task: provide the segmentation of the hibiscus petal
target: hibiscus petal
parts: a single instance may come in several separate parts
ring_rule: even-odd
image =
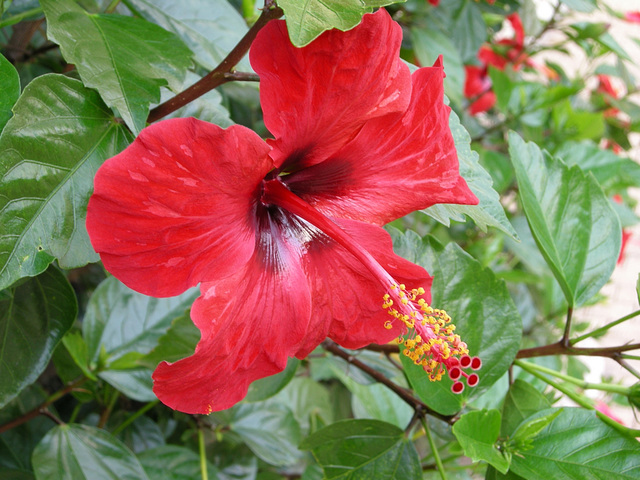
[[[418,69],[412,76],[413,84],[411,103],[407,111],[401,114],[392,114],[369,121],[355,138],[328,160],[286,176],[282,179],[292,191],[327,215],[383,224],[419,209],[423,209],[437,203],[476,204],[477,200],[460,175],[457,154],[448,121],[450,108],[443,104],[443,68],[438,64],[434,67]]]
[[[310,248],[307,257],[307,269],[311,272],[310,277],[321,279],[311,286],[314,310],[314,319],[322,323],[324,315],[331,319],[330,337],[345,348],[356,349],[372,343],[382,344],[387,343],[406,331],[401,322],[395,322],[392,329],[384,329],[385,322],[392,319],[383,307],[383,294],[387,293],[383,285],[348,252],[336,245],[328,255]],[[362,247],[370,253],[397,282],[405,284],[409,289],[423,287],[427,293],[423,296],[428,303],[431,299],[430,290],[432,279],[425,269],[395,254],[390,236],[383,228],[357,221],[332,219],[339,225]]]
[[[295,48],[290,42],[284,21],[273,21],[260,31],[250,51],[251,64],[260,76],[260,94],[265,124],[276,140],[269,143],[275,148],[271,155],[277,166],[294,169],[322,161],[352,138],[365,121],[392,112],[406,110],[410,96],[411,84],[408,67],[401,62],[398,55],[402,38],[401,29],[383,8],[374,14],[365,15],[360,25],[347,32],[327,31],[305,48]]]
[[[143,130],[133,143],[118,155],[106,161],[96,174],[93,195],[88,204],[87,226],[93,247],[100,255],[106,269],[130,287],[142,293],[155,296],[175,296],[198,283],[229,274],[245,263],[255,249],[255,229],[251,213],[255,208],[258,184],[273,166],[268,156],[269,148],[255,133],[241,126],[231,126],[226,131],[215,125],[193,119],[174,119],[157,123]]]
[[[261,226],[255,253],[248,263],[235,274],[219,281],[201,284],[202,296],[197,299],[192,308],[191,317],[201,331],[201,339],[193,356],[171,364],[164,362],[159,365],[154,373],[154,391],[161,401],[172,408],[185,412],[204,414],[231,407],[245,396],[251,381],[279,372],[286,366],[287,358],[295,355],[307,334],[311,313],[311,300],[305,273],[300,264],[301,251],[307,241],[318,233],[313,227],[304,228],[296,219],[285,216]]]

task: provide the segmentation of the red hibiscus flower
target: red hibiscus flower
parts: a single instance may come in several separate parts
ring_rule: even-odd
[[[601,74],[597,75],[599,84],[598,85],[597,91],[605,96],[604,100],[607,105],[610,105],[610,101],[607,96],[613,99],[617,99],[619,95],[618,91],[614,88],[608,75]],[[606,109],[602,114],[606,117],[613,117],[617,116],[620,111],[616,107],[611,107]]]
[[[191,317],[202,333],[194,355],[171,364],[162,362],[154,373],[154,392],[169,407],[189,413],[205,413],[230,407],[244,397],[251,381],[282,371],[289,356],[303,358],[328,336],[346,348],[359,348],[373,342],[385,343],[408,331],[404,353],[423,366],[433,380],[447,372],[454,381],[453,391],[461,391],[463,375],[470,387],[478,383],[477,375],[464,372],[463,368],[479,368],[480,360],[466,355],[466,346],[452,331],[447,315],[428,306],[430,278],[424,269],[393,254],[390,237],[380,226],[405,214],[438,203],[477,203],[458,171],[457,155],[448,125],[449,108],[443,105],[443,70],[440,62],[411,74],[399,58],[402,30],[382,8],[349,32],[329,31],[301,50],[291,46],[284,21],[272,21],[258,34],[250,53],[250,60],[261,81],[261,100],[265,124],[274,138],[266,142],[243,126],[221,127],[193,119],[171,119],[146,127],[126,150],[105,162],[95,177],[95,189],[88,206],[87,229],[106,268],[132,289],[153,296],[174,296],[199,283],[201,294],[192,307]]]

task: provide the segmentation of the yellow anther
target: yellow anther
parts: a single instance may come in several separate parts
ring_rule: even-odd
[[[392,323],[390,322],[392,321],[387,320],[386,322],[385,320],[384,327],[386,329],[392,329],[393,327]]]

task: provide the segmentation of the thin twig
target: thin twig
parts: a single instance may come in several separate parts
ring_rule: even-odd
[[[25,423],[43,413],[45,409],[56,401],[74,390],[88,379],[83,377],[69,384],[65,387],[52,395],[40,405],[21,416],[5,424],[0,426],[0,433],[2,433]]]
[[[560,342],[553,344],[525,349],[521,350],[517,353],[516,358],[529,358],[542,356],[557,355],[561,354],[575,356],[601,356],[616,359],[621,352],[640,349],[640,343],[620,345],[614,347],[592,348],[581,348],[564,345]]]
[[[573,311],[573,307],[569,306],[567,310],[566,320],[564,333],[560,341],[561,344],[566,347],[569,347],[571,344],[569,337],[570,336],[572,319]]]
[[[333,354],[342,358],[352,365],[358,368],[372,377],[379,383],[381,383],[398,395],[404,401],[411,406],[414,410],[421,407],[425,412],[450,424],[453,423],[453,416],[445,416],[434,411],[423,402],[417,398],[408,390],[394,383],[381,373],[357,359],[341,348],[333,341],[327,340],[320,345],[326,350]]]
[[[270,20],[279,18],[283,15],[283,11],[271,2],[265,2],[265,7],[257,21],[255,23],[221,63],[213,70],[193,85],[169,100],[157,106],[151,110],[147,119],[147,123],[152,123],[184,106],[213,89],[223,84],[236,79],[235,77],[228,77],[235,67],[246,54],[257,34]]]

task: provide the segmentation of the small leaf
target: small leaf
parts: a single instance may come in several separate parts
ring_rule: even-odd
[[[207,70],[212,70],[219,64],[241,39],[248,29],[246,23],[236,10],[231,6],[227,0],[191,0],[184,2],[176,2],[172,0],[131,0],[127,2],[144,18],[179,36],[195,55],[195,60]],[[245,58],[238,67],[243,71],[250,71],[250,66]]]
[[[531,441],[561,413],[562,409],[558,409],[548,414],[540,416],[535,416],[535,418],[523,421],[516,429],[511,439],[510,443],[523,450],[529,448]]]
[[[201,477],[200,457],[194,452],[185,447],[174,445],[166,445],[159,447],[150,449],[138,454],[138,458],[150,479],[157,480],[192,480]],[[207,462],[208,476],[209,480],[216,480],[219,476],[216,468]]]
[[[99,258],[91,246],[85,226],[86,206],[93,187],[93,176],[104,160],[125,148],[131,139],[122,127],[114,122],[113,115],[96,93],[83,87],[80,81],[59,75],[50,74],[36,78],[26,88],[14,108],[14,115],[7,124],[0,137],[0,222],[3,228],[0,237],[0,289],[5,288],[20,278],[41,274],[56,257],[61,268],[68,269],[83,266]]]
[[[18,73],[15,68],[4,56],[0,54],[0,133],[12,115],[11,109],[17,101],[20,94],[20,81]]]
[[[176,90],[181,87],[187,69],[191,64],[191,52],[178,37],[154,24],[138,18],[115,15],[88,14],[74,0],[41,0],[47,19],[47,34],[49,39],[60,45],[62,53],[67,61],[76,65],[81,78],[86,86],[97,89],[106,104],[116,109],[136,136],[145,125],[151,103],[157,103],[160,98],[160,87],[166,85]]]
[[[594,412],[582,409],[565,407],[555,420],[533,439],[530,449],[513,455],[511,469],[517,474],[529,480],[583,480],[587,478],[606,480],[612,479],[621,480],[640,479],[640,458],[637,441],[623,435],[597,418]],[[557,409],[539,411],[536,416],[543,417]]]
[[[507,219],[498,194],[492,187],[493,182],[491,176],[480,166],[477,153],[470,149],[470,137],[467,131],[460,123],[458,116],[452,110],[449,121],[460,163],[460,174],[466,181],[469,187],[479,200],[479,205],[434,205],[422,211],[446,226],[450,226],[450,220],[464,221],[466,215],[473,220],[480,229],[486,231],[488,226],[496,227],[511,236],[517,239],[517,234]]]
[[[0,330],[2,334],[0,345],[0,408],[17,396],[22,389],[36,380],[46,367],[58,343],[75,321],[78,309],[74,291],[63,274],[54,267],[50,267],[47,271],[37,277],[32,278],[10,289],[0,292]]]
[[[518,425],[519,425],[527,418],[541,410],[547,409],[552,406],[546,397],[530,384],[520,379],[516,379],[510,388],[504,400],[502,415],[501,435],[505,437],[512,435]]]
[[[72,331],[63,337],[62,341],[69,354],[75,363],[82,371],[84,375],[93,380],[97,380],[96,376],[90,368],[87,345],[79,331]]]
[[[480,382],[475,388],[467,388],[460,394],[454,394],[451,390],[452,382],[446,375],[441,381],[431,382],[422,367],[416,366],[407,356],[400,355],[406,375],[419,397],[432,408],[442,414],[449,415],[457,413],[465,402],[484,393],[507,371],[519,348],[521,341],[522,325],[519,314],[503,281],[498,279],[490,269],[486,268],[453,243],[444,248],[428,236],[422,239],[412,232],[407,232],[404,236],[392,231],[394,248],[399,255],[426,268],[434,277],[431,293],[433,306],[447,311],[456,327],[456,333],[468,344],[470,355],[481,357],[483,364],[479,372]]]
[[[483,410],[481,411],[475,411],[464,414],[460,418],[453,426],[453,432],[460,443],[466,455],[474,461],[485,461],[494,467],[502,473],[506,473],[509,468],[509,460],[497,449],[496,444],[499,434],[501,418],[500,413],[496,410]]]
[[[332,424],[312,434],[301,443],[300,449],[311,450],[318,463],[322,466],[326,479],[354,479],[377,478],[389,480],[413,479],[422,477],[420,462],[414,446],[404,435],[403,431],[397,427],[378,420],[344,420]]]
[[[161,361],[166,361],[171,363],[194,354],[195,348],[201,337],[200,330],[193,323],[190,317],[189,310],[174,319],[166,333],[159,338],[157,346],[142,358],[138,363],[149,368],[155,369]]]
[[[147,480],[148,478],[139,462],[132,452],[122,443],[106,431],[93,427],[82,425],[69,424],[55,427],[41,441],[33,452],[32,461],[36,480]]]
[[[291,41],[295,46],[300,47],[307,45],[325,31],[336,28],[345,32],[359,24],[364,14],[372,12],[374,8],[396,3],[397,0],[278,0],[278,6],[284,10],[287,21],[287,27]]]
[[[296,377],[282,390],[273,398],[273,402],[287,406],[292,412],[303,434],[308,434],[314,419],[311,417],[319,418],[324,425],[333,422],[332,398],[327,387],[317,382],[310,378],[302,377]]]
[[[567,167],[562,161],[552,158],[532,143],[526,143],[515,133],[510,131],[509,138],[510,152],[516,173],[522,204],[533,235],[539,248],[559,283],[570,306],[580,306],[597,293],[610,277],[617,260],[621,244],[621,228],[618,218],[594,177],[581,171],[577,166]]]

